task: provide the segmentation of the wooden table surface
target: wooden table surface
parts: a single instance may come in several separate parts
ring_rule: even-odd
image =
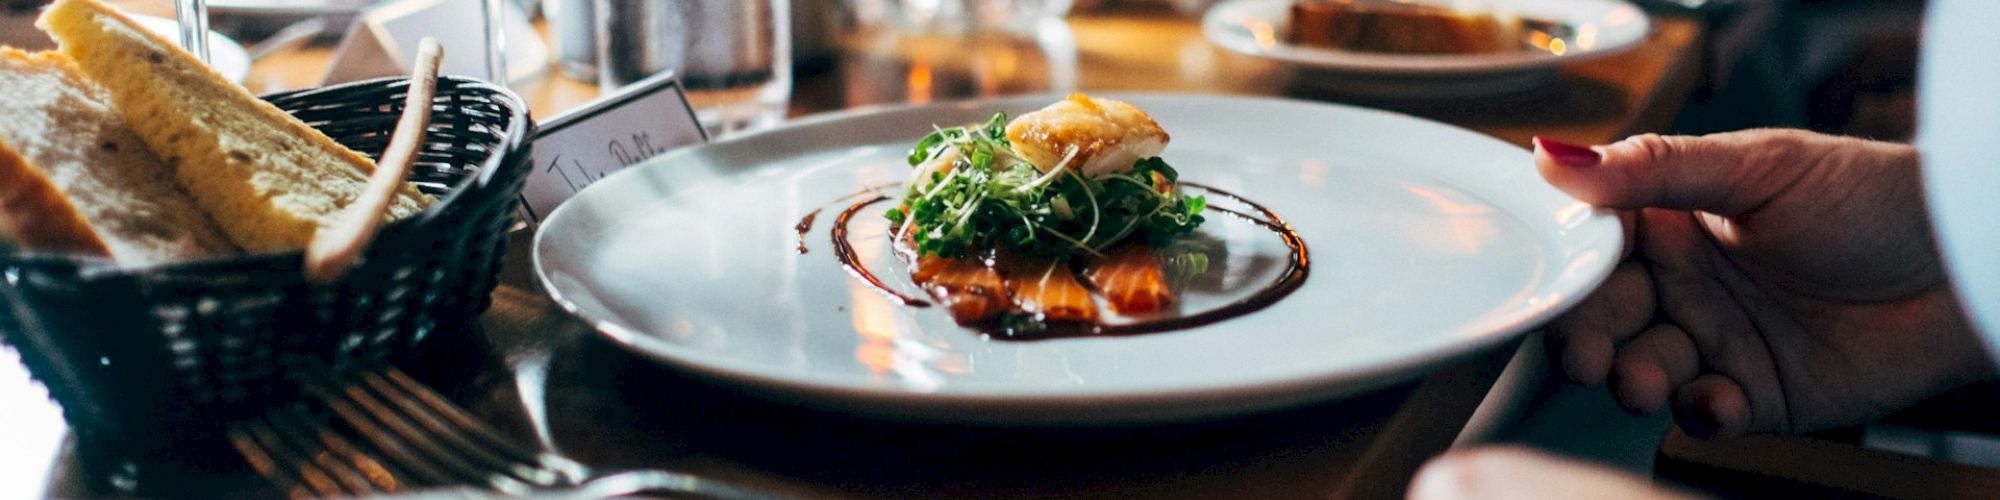
[[[1512,353],[1485,352],[1425,378],[1363,397],[1235,418],[1142,426],[990,427],[874,419],[823,411],[704,382],[630,356],[595,339],[589,328],[554,309],[527,274],[525,237],[512,246],[493,310],[484,317],[470,346],[439,347],[418,374],[477,412],[526,437],[540,436],[572,458],[603,468],[664,467],[758,486],[784,494],[816,497],[945,496],[1328,497],[1399,498],[1414,468],[1450,445]],[[875,104],[1065,90],[1064,80],[1085,91],[1171,91],[1278,96],[1357,103],[1430,117],[1524,145],[1536,134],[1579,143],[1598,143],[1665,127],[1700,80],[1702,24],[1688,19],[1655,16],[1653,33],[1625,54],[1563,68],[1555,85],[1506,98],[1447,102],[1391,102],[1341,99],[1311,86],[1308,76],[1286,66],[1229,52],[1206,43],[1194,19],[1163,10],[1075,13],[1053,46],[1004,39],[914,40],[888,35],[854,35],[842,43],[846,54],[799,78],[791,111],[797,115]],[[31,467],[0,467],[0,484],[30,482],[49,486],[29,491],[68,497],[103,492],[65,450],[48,466],[49,446],[26,446],[0,452]],[[275,55],[257,64],[247,85],[258,92],[314,85],[331,49],[312,46]],[[595,86],[562,78],[554,72],[516,85],[539,117],[552,116],[596,96]],[[1,360],[0,408],[46,408],[16,362]],[[225,471],[173,486],[175,493],[208,496],[260,491],[253,479]],[[29,433],[62,434],[60,419],[15,418]],[[545,408],[548,419],[540,424],[523,416],[523,405]]]

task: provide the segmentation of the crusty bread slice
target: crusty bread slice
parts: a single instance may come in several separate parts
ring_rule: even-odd
[[[176,178],[236,244],[254,253],[304,248],[320,225],[331,221],[362,189],[374,165],[367,158],[337,144],[323,134],[229,82],[173,44],[133,23],[128,17],[96,0],[60,0],[50,7],[38,23],[57,39],[63,52],[78,62],[83,71],[110,90],[112,101],[153,151],[175,166]],[[407,184],[388,212],[391,219],[414,215],[433,200]]]
[[[9,243],[29,250],[104,256],[111,253],[105,244],[92,230],[79,212],[44,173],[8,145],[4,137],[0,137],[0,237]]]
[[[84,77],[65,56],[51,52],[29,54],[13,48],[0,48],[0,97],[0,142],[0,231],[17,244],[33,250],[109,255],[122,264],[141,265],[232,255],[239,251],[172,179],[171,167],[159,161],[110,105],[104,91]]]

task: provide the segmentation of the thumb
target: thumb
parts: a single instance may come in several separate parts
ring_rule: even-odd
[[[1727,217],[1739,215],[1762,205],[1802,177],[1820,155],[1802,144],[1812,141],[1813,133],[1792,130],[1764,129],[1700,136],[1665,136],[1650,134],[1635,136],[1613,144],[1588,148],[1535,137],[1536,165],[1543,177],[1556,187],[1592,205],[1623,209],[1656,208],[1705,211]]]

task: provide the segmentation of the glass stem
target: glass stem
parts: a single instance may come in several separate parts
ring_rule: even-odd
[[[182,46],[204,64],[210,61],[208,46],[209,19],[205,0],[176,0],[176,13]]]
[[[490,82],[505,88],[508,81],[506,64],[505,33],[505,0],[483,0],[484,26],[484,34],[487,41],[487,72]]]

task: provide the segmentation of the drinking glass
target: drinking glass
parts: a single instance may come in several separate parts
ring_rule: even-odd
[[[209,63],[208,36],[209,17],[205,0],[175,0],[177,18],[182,46],[204,64]]]
[[[1065,17],[1073,5],[1073,0],[847,0],[858,25],[881,25],[908,33],[955,35],[1002,33],[1025,37],[1034,37],[1045,20]]]
[[[482,33],[486,41],[487,78],[496,85],[506,88],[509,78],[506,63],[505,15],[507,10],[501,0],[483,0],[482,5]]]
[[[772,126],[783,118],[792,88],[790,24],[790,0],[596,0],[599,87],[608,92],[665,70],[675,71],[699,120],[712,138]]]
[[[1058,18],[1043,17],[1030,33],[991,31],[952,34],[928,30],[911,31],[892,24],[874,23],[860,25],[846,37],[849,52],[839,62],[843,106],[856,106],[884,103],[926,103],[958,99],[1036,93],[1063,94],[1077,90],[1079,83],[1079,53],[1075,37],[1068,25]]]

